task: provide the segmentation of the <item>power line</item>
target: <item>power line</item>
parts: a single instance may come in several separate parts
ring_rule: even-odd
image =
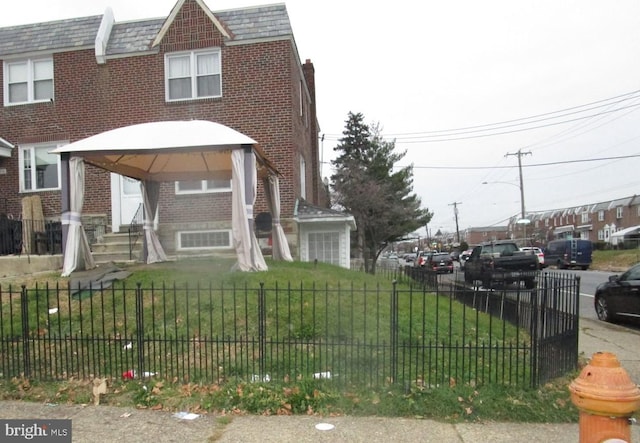
[[[574,122],[599,116],[612,113],[631,108],[637,108],[640,104],[636,103],[631,105],[618,108],[611,110],[603,111],[598,113],[566,120],[529,127],[521,128],[487,134],[463,135],[459,137],[437,138],[431,139],[409,140],[396,140],[397,144],[431,143],[464,140],[479,138],[490,137],[499,135],[503,135],[556,126]]]
[[[395,138],[398,144],[443,142],[501,135],[559,125],[601,116],[627,109],[637,108],[640,104],[636,103],[577,117],[530,127],[518,128],[518,127],[578,114],[621,103],[630,100],[640,98],[640,89],[627,93],[601,100],[581,105],[522,118],[512,119],[494,123],[485,124],[449,129],[428,131],[401,133],[385,135],[385,138]],[[517,128],[512,130],[485,134],[480,132],[500,130],[513,127]],[[337,141],[341,135],[331,134],[324,135]]]
[[[590,162],[602,161],[617,160],[640,157],[640,154],[633,154],[633,155],[587,159],[571,160],[532,164],[522,165],[523,168],[538,167],[567,164],[575,163]],[[512,169],[519,166],[506,165],[504,166],[415,166],[414,164],[413,169],[432,169],[436,170],[440,169],[451,170],[492,169]],[[402,168],[406,166],[396,166]]]

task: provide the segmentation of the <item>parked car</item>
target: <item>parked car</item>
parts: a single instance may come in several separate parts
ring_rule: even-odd
[[[593,246],[591,241],[580,239],[565,239],[550,241],[545,249],[545,262],[547,266],[555,265],[559,269],[563,269],[573,267],[579,267],[583,270],[587,270],[591,264],[592,260],[592,254]]]
[[[480,280],[484,288],[489,288],[496,283],[510,284],[522,281],[527,289],[532,289],[536,286],[539,266],[537,257],[522,252],[514,241],[501,240],[493,242],[488,242],[474,247],[472,254],[466,262],[464,268],[464,279],[466,284],[473,284],[476,280]]]
[[[472,249],[468,249],[466,250],[461,252],[459,258],[460,268],[463,269],[464,269],[465,264],[468,259],[471,255],[472,251]]]
[[[461,252],[458,250],[453,250],[450,254],[451,258],[455,261],[459,261],[459,259]]]
[[[612,322],[616,320],[640,320],[640,262],[629,269],[621,275],[613,275],[608,278],[608,281],[597,286],[594,301],[594,305],[597,316],[600,320]]]
[[[545,263],[545,256],[543,251],[538,247],[521,247],[520,250],[526,252],[535,254],[537,256],[540,267],[540,269],[542,269],[546,266]]]
[[[415,260],[416,256],[416,253],[408,253],[403,255],[403,260],[407,263],[411,263]]]
[[[428,268],[439,273],[453,273],[454,269],[453,260],[451,256],[447,253],[434,253],[427,255],[426,265],[424,266]]]
[[[424,267],[424,266],[426,262],[427,256],[429,253],[426,251],[420,251],[416,254],[416,258],[414,260],[414,267]]]

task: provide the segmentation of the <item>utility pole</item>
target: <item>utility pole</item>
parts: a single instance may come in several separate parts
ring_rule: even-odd
[[[532,155],[530,151],[523,152],[520,148],[516,153],[507,153],[504,157],[513,156],[517,156],[518,158],[519,179],[519,183],[521,202],[521,222],[523,225],[523,240],[526,241],[526,223],[527,225],[525,210],[524,188],[523,184],[522,163],[521,159],[523,155]]]
[[[454,208],[454,212],[456,227],[456,234],[458,245],[460,242],[459,228],[458,221],[458,212],[457,205],[462,204],[461,202],[454,202],[448,205],[455,207]]]
[[[525,220],[525,207],[524,192],[523,181],[522,166],[521,159],[523,155],[531,155],[531,151],[524,152],[520,149],[515,153],[507,153],[504,157],[513,156],[517,156],[518,158],[519,178],[519,182],[521,202],[521,219]]]

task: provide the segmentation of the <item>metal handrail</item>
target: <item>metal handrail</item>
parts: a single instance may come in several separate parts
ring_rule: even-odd
[[[133,261],[133,250],[136,245],[138,240],[141,236],[143,232],[144,215],[143,210],[143,205],[144,204],[140,203],[131,222],[128,227],[129,251],[129,259]]]

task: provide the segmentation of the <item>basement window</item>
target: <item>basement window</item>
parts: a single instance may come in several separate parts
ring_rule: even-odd
[[[218,249],[227,249],[231,247],[231,231],[227,230],[212,230],[208,231],[198,231],[178,232],[178,242],[177,249],[182,250],[195,250]]]

